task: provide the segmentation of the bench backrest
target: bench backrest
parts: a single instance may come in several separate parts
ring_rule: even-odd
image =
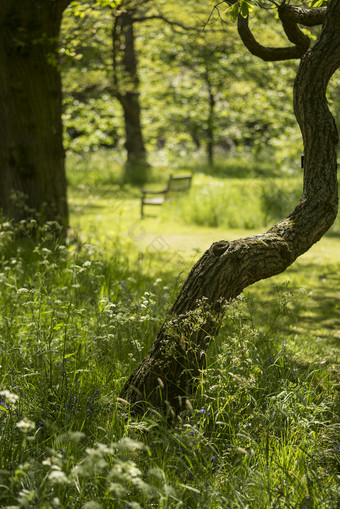
[[[171,175],[170,176],[167,187],[167,193],[176,192],[186,191],[186,190],[190,189],[192,180],[192,175],[176,177]]]

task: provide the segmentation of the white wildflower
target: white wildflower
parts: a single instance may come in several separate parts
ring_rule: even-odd
[[[101,509],[102,507],[103,506],[99,503],[95,501],[87,501],[82,507],[82,509]]]
[[[24,433],[27,433],[35,429],[35,423],[32,421],[28,419],[24,419],[20,421],[15,425]]]
[[[0,391],[0,396],[1,396],[5,399],[7,403],[11,404],[15,404],[19,398],[19,396],[13,393],[8,390],[2,390],[4,391]]]
[[[17,295],[19,295],[29,293],[29,290],[26,288],[21,288],[17,290]]]
[[[48,477],[49,480],[54,484],[67,484],[70,482],[65,473],[61,470],[55,466],[54,466]]]

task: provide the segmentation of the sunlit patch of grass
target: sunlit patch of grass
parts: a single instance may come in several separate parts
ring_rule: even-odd
[[[194,393],[177,420],[171,422],[152,408],[142,418],[132,413],[125,403],[117,398],[125,381],[151,345],[194,259],[214,240],[247,236],[250,232],[185,225],[178,214],[167,215],[165,207],[158,216],[139,220],[138,191],[126,187],[117,199],[118,185],[98,181],[82,189],[78,180],[71,188],[72,221],[81,228],[62,243],[42,228],[37,240],[22,237],[10,223],[3,224],[0,233],[0,348],[0,506],[18,508],[177,508],[337,508],[339,501],[339,389],[338,303],[339,241],[335,236],[326,237],[285,273],[251,287],[229,307],[220,334],[211,346],[206,368],[196,382]],[[197,177],[197,184],[209,182],[208,176]]]

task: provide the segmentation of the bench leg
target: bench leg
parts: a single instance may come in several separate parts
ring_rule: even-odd
[[[142,197],[141,202],[141,219],[145,218],[144,217],[144,201]]]

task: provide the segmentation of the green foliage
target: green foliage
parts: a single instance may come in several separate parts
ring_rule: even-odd
[[[200,227],[256,229],[258,232],[272,225],[290,213],[295,208],[302,194],[302,172],[298,165],[286,172],[271,161],[259,159],[254,161],[247,156],[223,159],[219,158],[213,167],[203,163],[201,158],[169,160],[163,152],[163,159],[159,162],[157,153],[151,154],[150,160],[154,166],[151,176],[152,180],[146,187],[157,190],[164,188],[170,174],[183,175],[194,172],[193,189],[184,196],[174,196],[161,207],[150,207],[146,209],[148,225],[146,231],[143,225],[138,225],[140,206],[140,192],[138,188],[122,185],[122,162],[112,153],[109,158],[105,149],[84,155],[72,154],[67,158],[68,180],[73,189],[70,198],[70,208],[77,226],[81,223],[81,228],[88,232],[101,230],[103,235],[107,232],[120,232],[135,237],[134,229],[144,231],[151,243],[150,233],[160,228],[160,233],[174,224],[178,224],[179,231],[192,225]],[[338,235],[340,231],[340,215],[330,229],[329,235]]]
[[[230,13],[231,16],[234,21],[236,21],[239,14],[244,17],[246,18],[249,14],[253,8],[253,2],[246,0],[239,0],[239,1],[235,3],[226,9],[223,13],[223,14]]]
[[[292,212],[302,196],[302,186],[301,179],[267,179],[262,185],[260,194],[261,206],[264,216],[264,221],[266,225],[270,221],[277,221],[287,216],[291,212]]]
[[[329,0],[311,0],[310,2],[310,6],[315,8],[320,7],[327,5],[328,1]]]
[[[66,160],[67,175],[68,183],[71,188],[78,187],[87,187],[93,189],[99,186],[120,185],[122,178],[122,160],[114,152],[100,151],[95,151],[92,153],[82,153],[84,154],[70,153]]]
[[[179,9],[172,3],[160,1],[146,11],[144,4],[130,7],[137,8],[136,16],[164,15],[171,21],[192,25],[198,30],[184,31],[154,18],[144,23],[134,23],[135,39],[138,61],[140,101],[142,112],[143,133],[148,149],[153,151],[161,148],[169,154],[187,154],[207,146],[211,139],[218,150],[247,150],[257,154],[268,153],[272,160],[288,166],[301,155],[302,148],[292,106],[291,92],[297,63],[264,63],[251,56],[239,41],[234,24],[219,25],[219,14],[208,5],[199,5],[195,2],[188,2]],[[83,5],[84,18],[68,15],[64,17],[61,47],[61,56],[64,90],[64,113],[65,143],[68,149],[79,152],[108,147],[120,154],[124,152],[124,125],[121,107],[116,99],[112,73],[112,10],[95,4]],[[257,28],[260,32],[263,43],[282,45],[283,40],[274,24],[272,14],[260,13],[254,10]],[[214,99],[214,111],[212,115],[209,105],[210,93]],[[209,23],[202,32],[201,27],[207,24],[209,18]]]
[[[10,223],[3,223],[1,230],[1,299],[2,313],[0,324],[1,335],[0,428],[1,485],[7,488],[0,491],[0,505],[22,507],[37,503],[40,507],[65,507],[73,500],[76,508],[99,497],[108,503],[117,500],[117,507],[125,507],[125,498],[136,502],[146,498],[162,496],[162,491],[152,487],[152,474],[148,484],[143,480],[142,471],[136,466],[134,456],[138,450],[147,451],[147,447],[123,437],[119,422],[115,431],[121,435],[115,442],[113,436],[108,440],[105,429],[97,430],[98,420],[106,427],[118,410],[116,399],[124,377],[134,363],[144,354],[154,337],[155,329],[164,315],[170,290],[160,278],[153,282],[129,267],[130,261],[126,255],[127,246],[116,242],[104,248],[105,254],[99,255],[99,244],[81,244],[77,237],[62,245],[50,235],[48,228],[39,230],[40,241],[36,244],[30,237],[22,238],[23,226],[16,230]],[[105,481],[96,481],[88,487],[88,479],[96,479],[100,474]],[[90,443],[84,439],[92,435]],[[79,485],[82,493],[79,498]]]

